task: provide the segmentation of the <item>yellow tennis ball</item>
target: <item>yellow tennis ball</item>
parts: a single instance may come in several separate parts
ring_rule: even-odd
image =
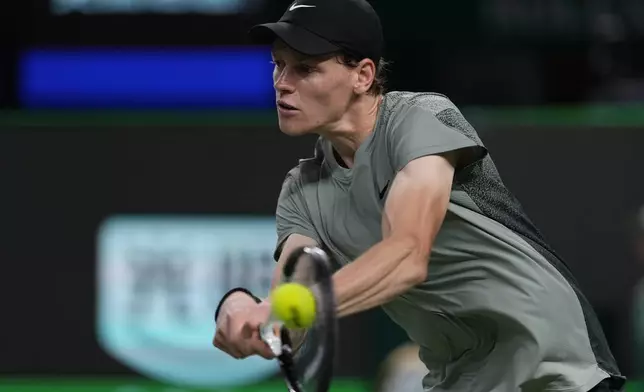
[[[295,283],[286,283],[278,286],[271,294],[271,301],[273,314],[282,321],[287,328],[308,328],[313,324],[316,314],[316,300],[311,290],[307,287],[301,284]]]

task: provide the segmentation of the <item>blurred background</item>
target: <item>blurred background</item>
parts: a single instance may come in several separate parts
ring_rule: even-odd
[[[279,19],[291,0],[16,0],[0,14],[3,47],[0,53],[0,295],[0,391],[146,392],[151,391],[283,391],[274,362],[259,360],[233,361],[211,348],[213,308],[228,288],[243,285],[262,293],[268,290],[275,239],[273,213],[284,174],[302,158],[312,155],[314,139],[284,137],[276,127],[268,48],[249,45],[245,32],[254,24]],[[565,257],[598,313],[619,365],[630,379],[629,390],[644,390],[637,381],[644,380],[644,223],[644,6],[643,0],[477,0],[454,2],[373,0],[385,28],[390,90],[431,91],[447,94],[480,133],[507,184],[554,247]],[[342,320],[334,391],[420,391],[419,370],[416,349],[379,309]]]

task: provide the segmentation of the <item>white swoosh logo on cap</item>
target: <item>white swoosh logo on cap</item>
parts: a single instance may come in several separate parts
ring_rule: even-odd
[[[314,8],[317,6],[313,5],[301,5],[293,4],[289,9],[289,11],[292,11],[299,8]]]

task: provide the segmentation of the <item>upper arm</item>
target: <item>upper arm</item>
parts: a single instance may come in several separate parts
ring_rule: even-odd
[[[429,255],[432,244],[439,230],[446,213],[456,172],[461,168],[469,165],[485,156],[486,150],[475,137],[470,137],[464,128],[470,125],[458,114],[457,122],[464,126],[455,129],[455,123],[442,121],[429,110],[420,106],[409,106],[401,109],[393,122],[387,135],[388,154],[395,176],[384,206],[382,224],[383,238],[394,236],[411,242],[418,253],[419,260],[426,260]]]
[[[438,155],[429,155],[414,160],[407,164],[396,176],[393,182],[384,206],[382,222],[383,238],[395,238],[410,242],[417,252],[419,260],[426,260],[430,253],[431,246],[439,230],[446,213],[450,197],[454,173],[454,166],[457,156],[454,152]]]

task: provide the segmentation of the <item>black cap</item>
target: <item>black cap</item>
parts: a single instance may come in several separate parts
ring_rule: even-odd
[[[274,23],[268,23],[255,26],[250,30],[251,39],[257,43],[264,44],[271,44],[277,36],[290,47],[301,53],[314,56],[329,54],[335,52],[342,51],[362,59],[367,57],[377,63],[382,55],[384,43],[383,33],[380,20],[376,12],[366,0],[297,0],[292,3],[278,22]]]

